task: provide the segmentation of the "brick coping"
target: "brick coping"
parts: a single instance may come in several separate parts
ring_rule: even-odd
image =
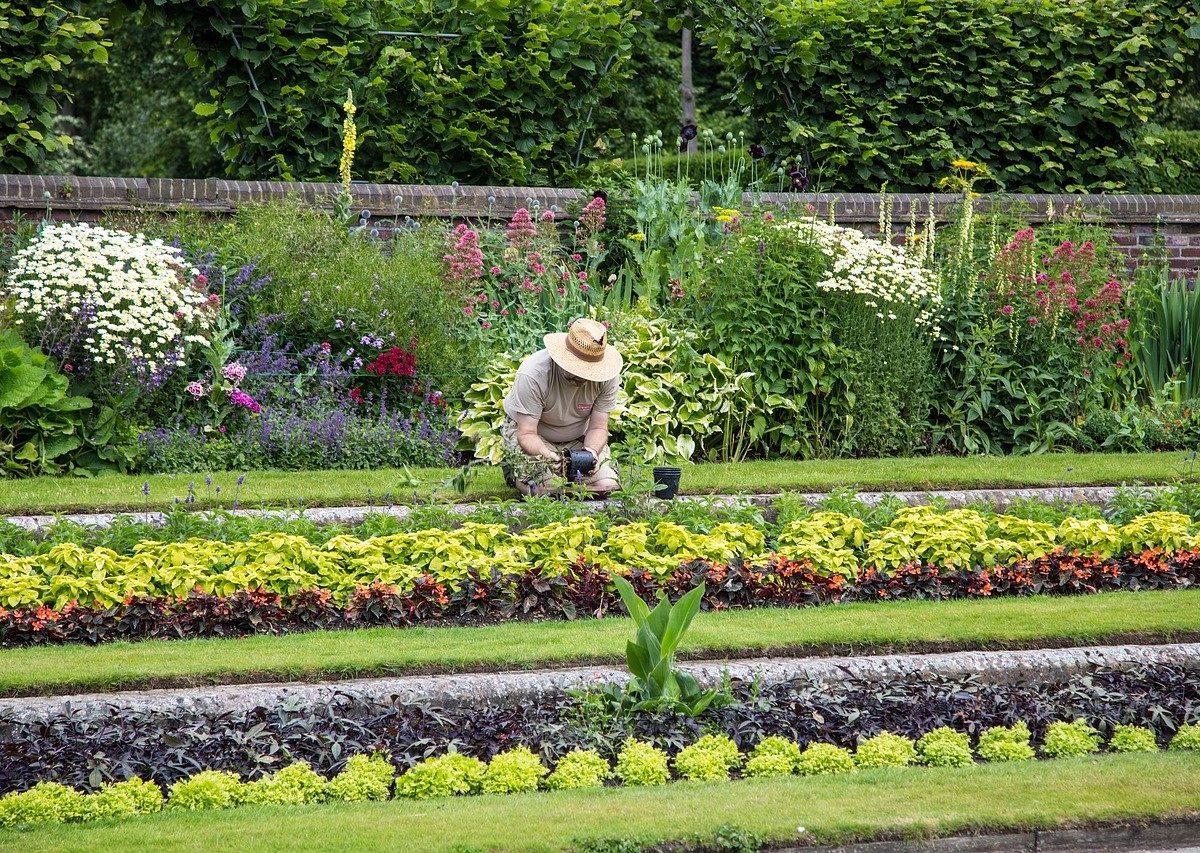
[[[281,199],[291,194],[311,203],[329,204],[341,188],[334,183],[109,177],[85,177],[0,174],[0,209],[33,211],[50,207],[59,212],[76,211],[158,209],[190,209],[222,214],[231,212],[240,205]],[[355,183],[350,189],[355,206],[370,210],[378,216],[450,216],[508,218],[518,207],[536,207],[565,217],[592,197],[588,190],[563,188],[385,184]],[[991,194],[977,200],[981,210],[995,206],[1021,209],[1031,221],[1043,221],[1049,206],[1060,212],[1073,204],[1118,223],[1200,224],[1200,195]],[[838,222],[877,222],[880,209],[878,193],[746,193],[743,203],[791,210],[812,203],[821,215],[827,215],[831,205]],[[961,201],[961,194],[890,194],[895,222],[903,222],[915,207],[918,217],[927,217],[931,198],[936,216],[942,218]]]

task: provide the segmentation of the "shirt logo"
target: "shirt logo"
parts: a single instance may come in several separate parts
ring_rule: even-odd
[[[593,407],[593,403],[577,402],[575,406],[577,413],[584,414],[590,413]]]

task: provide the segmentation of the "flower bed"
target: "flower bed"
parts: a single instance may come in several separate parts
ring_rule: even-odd
[[[64,543],[28,556],[0,556],[0,645],[160,637],[211,636],[376,625],[408,625],[449,620],[472,622],[509,618],[572,618],[580,614],[604,615],[616,605],[612,576],[628,576],[644,596],[661,590],[674,597],[704,582],[706,607],[793,606],[859,601],[1181,588],[1200,582],[1200,535],[1189,517],[1173,512],[1149,513],[1119,526],[1100,519],[1066,517],[1058,525],[1002,515],[988,517],[967,509],[945,512],[921,507],[902,509],[889,524],[873,532],[856,516],[820,511],[783,525],[772,543],[755,525],[722,521],[700,534],[673,522],[620,524],[603,531],[593,518],[575,518],[514,533],[500,524],[466,524],[455,530],[426,530],[363,538],[345,534],[317,544],[301,536],[260,532],[243,541],[142,541],[128,554]]]
[[[666,784],[674,777],[691,781],[729,781],[731,777],[744,778],[847,773],[879,767],[968,766],[977,758],[992,762],[1031,761],[1037,756],[1028,725],[1020,720],[1011,726],[993,726],[981,734],[977,753],[973,753],[969,736],[947,727],[936,728],[915,740],[885,732],[863,741],[855,752],[831,744],[814,742],[803,749],[795,742],[775,735],[764,738],[745,756],[728,736],[707,734],[680,750],[672,760],[666,752],[634,737],[625,741],[614,767],[594,749],[575,749],[560,758],[552,772],[529,747],[519,746],[500,753],[487,762],[451,751],[419,762],[397,778],[389,757],[382,753],[352,755],[341,772],[327,780],[301,760],[260,778],[244,782],[234,773],[206,770],[171,785],[165,798],[158,787],[137,777],[105,785],[88,795],[56,782],[42,782],[27,791],[0,797],[0,828],[134,817],[162,810],[197,811],[252,805],[301,805],[328,802],[358,802],[396,798],[429,799],[459,795],[521,793],[540,789],[563,790],[598,788],[614,782],[629,787]],[[1051,723],[1039,752],[1047,760],[1100,752],[1101,735],[1082,720]],[[1118,726],[1106,745],[1111,753],[1158,752],[1155,732],[1143,727]],[[1181,727],[1169,744],[1171,750],[1200,750],[1200,724]]]
[[[549,764],[578,749],[595,749],[608,761],[616,758],[628,737],[646,741],[674,756],[705,733],[726,732],[744,753],[772,735],[795,741],[802,747],[814,742],[850,749],[885,730],[912,739],[946,725],[969,736],[973,745],[987,728],[1026,721],[1035,743],[1042,743],[1054,721],[1083,719],[1107,740],[1123,725],[1147,726],[1163,746],[1186,724],[1200,722],[1200,681],[1196,669],[1167,664],[1092,666],[1071,676],[1013,684],[978,677],[929,674],[886,678],[850,676],[831,682],[815,677],[759,685],[734,681],[721,701],[695,718],[675,711],[629,712],[607,703],[602,693],[546,694],[514,704],[510,699],[482,699],[456,706],[343,696],[327,704],[294,703],[229,711],[214,708],[155,710],[132,708],[0,715],[0,792],[24,790],[47,778],[86,790],[137,776],[167,787],[206,767],[256,779],[291,761],[307,761],[322,775],[338,774],[351,754],[386,750],[401,771],[449,748],[484,761],[519,744],[536,748]]]

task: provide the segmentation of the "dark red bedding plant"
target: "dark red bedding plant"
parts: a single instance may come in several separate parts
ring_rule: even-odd
[[[131,596],[113,607],[88,606],[73,602],[59,610],[44,606],[0,610],[0,647],[145,639],[237,636],[362,627],[495,623],[508,620],[551,620],[624,613],[612,588],[612,572],[581,560],[562,572],[548,573],[534,568],[518,573],[470,571],[465,581],[453,590],[426,573],[407,592],[381,581],[359,587],[344,607],[334,602],[330,590],[306,589],[285,597],[263,589],[240,590],[226,597],[197,590],[181,598]],[[1075,595],[1109,591],[1168,590],[1200,585],[1200,550],[1164,551],[1159,548],[1108,559],[1060,550],[1038,558],[995,567],[945,568],[916,562],[888,572],[868,566],[855,578],[821,574],[807,561],[777,557],[761,565],[736,558],[725,563],[694,559],[661,581],[648,571],[634,571],[626,576],[638,594],[649,601],[662,592],[674,600],[701,583],[706,587],[702,608],[713,611],[767,606],[802,607],[842,603],[1042,595]]]

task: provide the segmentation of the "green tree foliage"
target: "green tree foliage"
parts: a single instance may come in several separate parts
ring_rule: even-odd
[[[204,119],[193,112],[194,105],[206,96],[208,85],[190,69],[177,45],[181,35],[178,26],[147,23],[135,15],[120,14],[120,9],[104,10],[112,19],[106,30],[113,43],[107,64],[90,64],[75,67],[68,84],[75,96],[74,116],[82,124],[77,133],[77,151],[74,163],[46,164],[40,171],[83,175],[155,177],[205,177],[223,174],[223,164],[218,150],[212,145]]]
[[[208,98],[195,105],[221,153],[228,174],[244,178],[333,179],[340,155],[341,107],[347,90],[354,90],[360,144],[355,173],[376,179],[516,183],[553,182],[578,152],[595,106],[620,88],[631,47],[636,13],[616,0],[522,0],[501,4],[479,0],[423,0],[406,4],[373,0],[250,0],[246,2],[157,0],[152,20],[179,27],[187,40],[186,61],[209,82]]]
[[[742,106],[749,109],[764,143],[809,147],[824,189],[871,190],[886,182],[895,190],[925,190],[933,173],[959,155],[986,163],[1007,191],[1115,190],[1155,159],[1152,119],[1189,69],[1200,33],[1197,0],[1088,0],[1056,4],[1038,0],[836,0],[825,2],[742,0],[698,0],[694,7],[704,25],[700,32],[738,76]]]
[[[47,154],[59,151],[70,144],[70,138],[56,129],[55,119],[69,95],[64,83],[68,67],[78,61],[106,62],[109,43],[104,37],[104,21],[81,12],[81,2],[31,3],[26,0],[0,0],[0,171],[27,172]]]

